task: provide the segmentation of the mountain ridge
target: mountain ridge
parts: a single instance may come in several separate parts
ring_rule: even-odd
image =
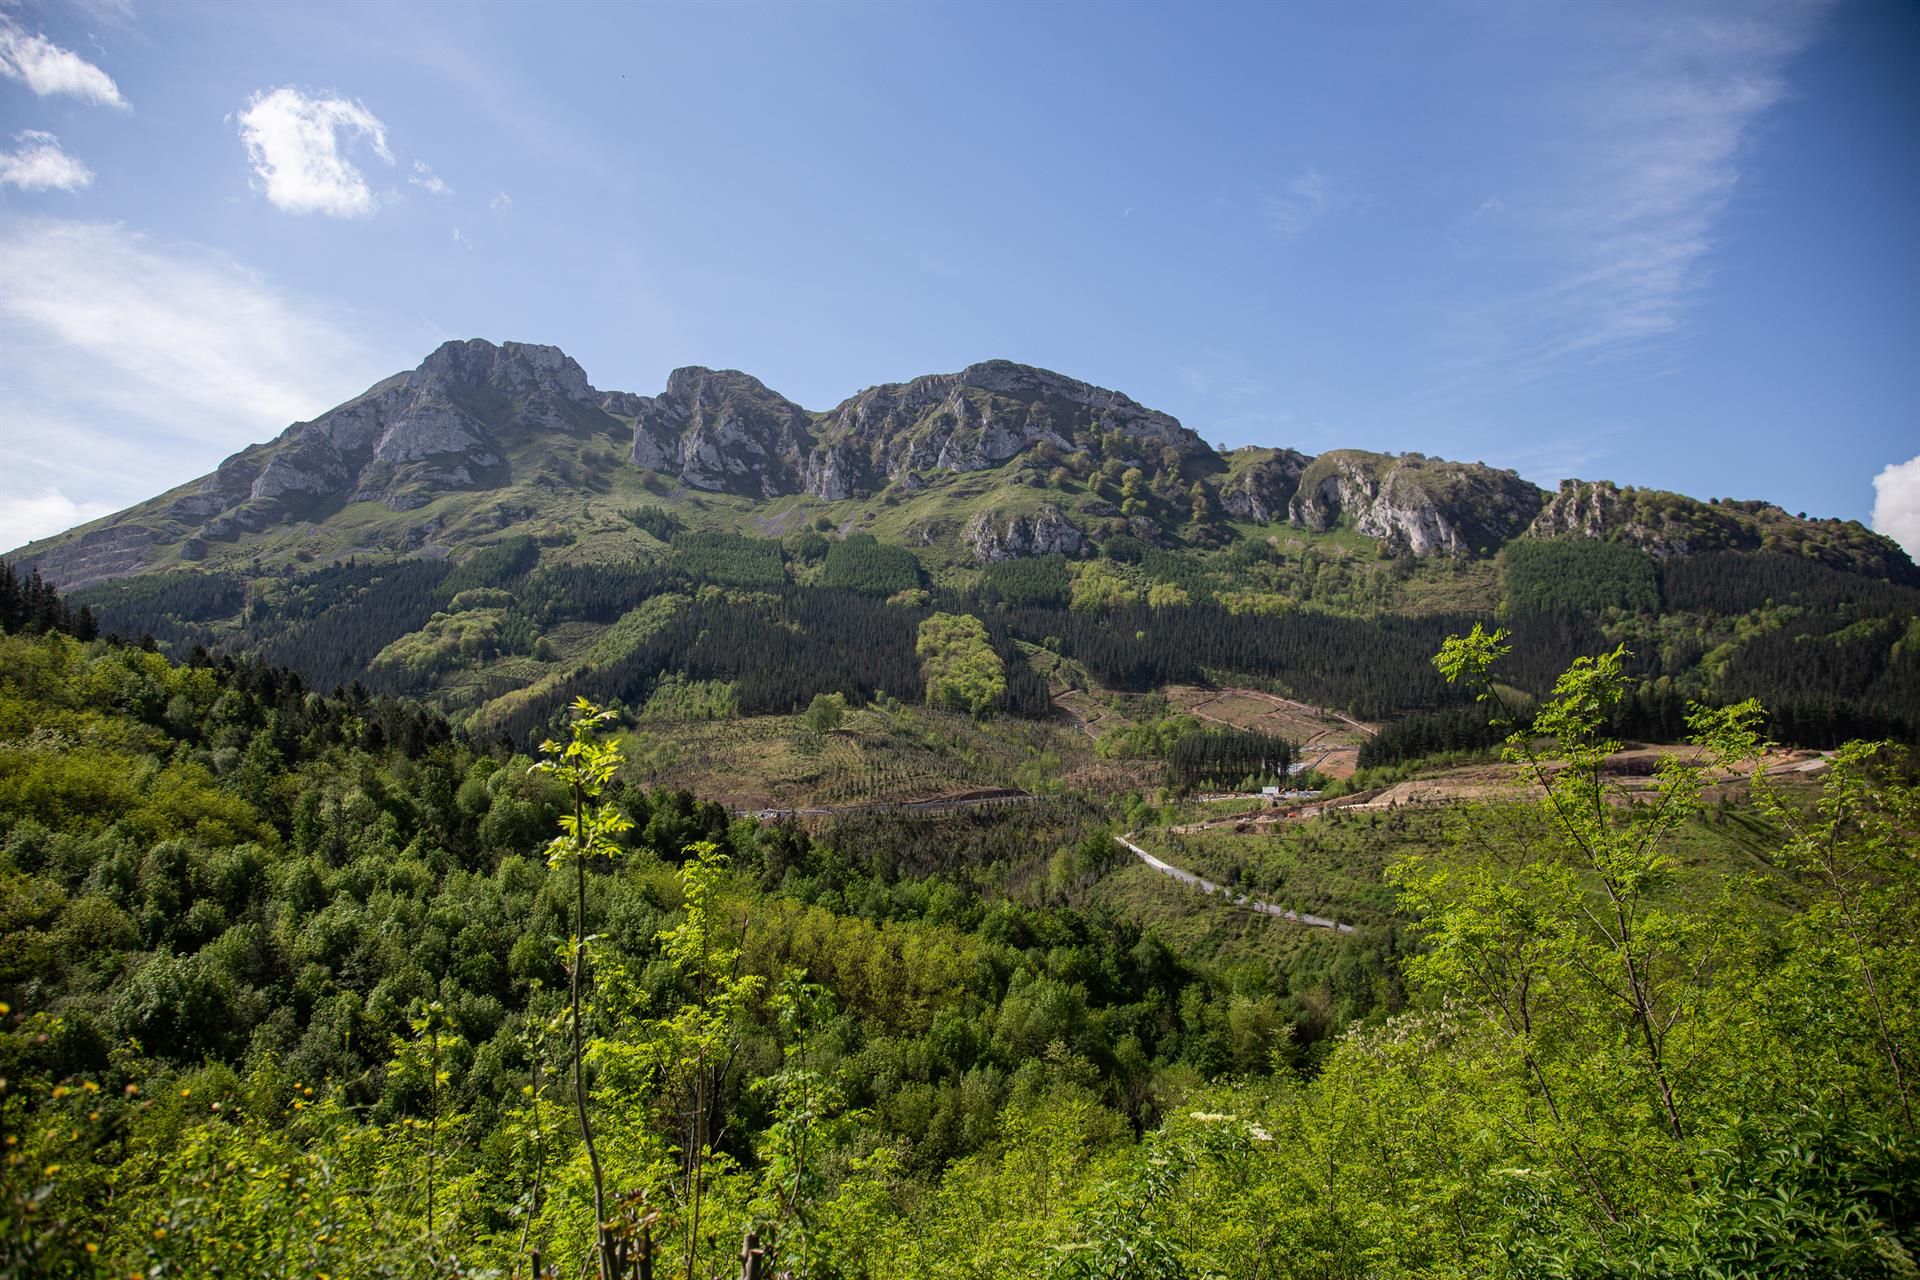
[[[16,550],[15,563],[67,588],[212,560],[267,562],[323,555],[328,538],[362,554],[448,554],[524,525],[547,532],[570,497],[586,506],[629,491],[782,506],[759,519],[775,529],[814,509],[836,527],[872,520],[871,503],[929,511],[911,533],[923,546],[944,541],[981,562],[1020,554],[1070,553],[1124,531],[1156,545],[1217,545],[1225,522],[1324,532],[1349,527],[1391,556],[1486,556],[1519,536],[1620,540],[1658,557],[1722,549],[1786,549],[1868,576],[1919,581],[1912,562],[1895,544],[1852,521],[1804,520],[1766,502],[1709,502],[1602,481],[1568,480],[1553,492],[1488,464],[1339,448],[1314,457],[1294,449],[1248,446],[1222,453],[1176,419],[1116,391],[1004,358],[865,389],[827,410],[808,410],[742,370],[676,368],[657,395],[597,389],[579,364],[557,346],[473,339],[445,342],[418,366],[222,461],[212,473],[124,510]],[[989,472],[1004,483],[984,487],[971,479]]]

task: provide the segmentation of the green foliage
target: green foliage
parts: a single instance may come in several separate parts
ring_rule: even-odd
[[[665,508],[652,505],[623,509],[620,514],[635,526],[662,542],[670,542],[683,527],[681,521]]]
[[[1659,609],[1660,599],[1653,560],[1646,553],[1626,544],[1586,539],[1542,540],[1523,537],[1507,545],[1503,553],[1507,600],[1513,610],[1528,613],[1568,610],[1597,614],[1610,610],[1650,615]]]
[[[905,548],[881,544],[869,534],[855,533],[832,545],[826,552],[819,582],[824,587],[848,589],[872,595],[886,596],[920,586],[922,575],[918,561]]]
[[[1297,602],[1286,595],[1269,592],[1247,591],[1223,591],[1218,594],[1219,603],[1230,615],[1275,617],[1282,616],[1297,609]]]
[[[380,651],[373,660],[372,669],[403,672],[412,679],[430,678],[456,664],[480,662],[499,653],[500,633],[506,614],[505,608],[473,608],[453,613],[435,613],[422,628],[397,639]],[[476,594],[471,589],[460,596],[464,600]]]
[[[1202,723],[1194,716],[1183,714],[1165,714],[1165,699],[1145,699],[1149,707],[1157,706],[1162,714],[1136,713],[1136,718],[1118,728],[1107,731],[1098,739],[1097,750],[1101,756],[1115,759],[1166,758],[1181,738],[1201,731]]]
[[[670,674],[661,679],[649,696],[638,717],[643,721],[688,722],[733,719],[741,713],[735,686],[725,681],[697,681]]]
[[[591,1121],[585,1073],[585,1019],[583,991],[588,960],[586,867],[589,861],[616,858],[623,852],[618,838],[634,827],[633,819],[621,808],[601,798],[622,760],[618,742],[601,740],[601,735],[617,715],[582,698],[574,702],[570,739],[563,745],[548,739],[540,748],[545,759],[532,766],[532,771],[550,774],[571,794],[572,808],[559,817],[560,834],[547,845],[548,866],[572,865],[577,900],[568,950],[570,1070],[577,1119],[591,1177],[595,1249],[601,1280],[616,1280],[618,1270],[605,1193],[605,1179]]]
[[[623,780],[607,711],[577,704],[542,768],[462,742],[405,704],[315,695],[283,674],[232,663],[176,667],[153,654],[55,635],[0,640],[0,1237],[0,1275],[307,1275],[420,1277],[525,1271],[532,1250],[573,1276],[652,1248],[655,1274],[734,1274],[742,1232],[756,1230],[768,1273],[819,1276],[1912,1275],[1920,1227],[1912,1065],[1920,1051],[1919,788],[1910,753],[1880,744],[1838,750],[1823,773],[1734,781],[1726,765],[1757,750],[1752,707],[1695,714],[1696,757],[1671,761],[1639,799],[1619,795],[1598,765],[1632,685],[1617,649],[1571,667],[1524,716],[1495,681],[1509,638],[1479,630],[1446,646],[1440,665],[1504,722],[1539,805],[1358,812],[1250,832],[1137,832],[1151,847],[1232,887],[1362,922],[1357,936],[1301,929],[1171,885],[1113,844],[1111,832],[1188,818],[1072,797],[940,815],[877,811],[765,826]],[[1375,869],[1409,847],[1424,851],[1381,885]]]
[[[678,611],[690,603],[690,596],[669,592],[650,597],[644,603],[622,615],[595,638],[586,655],[589,662],[604,663],[615,661],[629,654],[663,629]]]
[[[1170,777],[1179,788],[1188,789],[1205,785],[1236,786],[1248,778],[1266,786],[1285,779],[1292,757],[1292,746],[1278,735],[1228,728],[1212,728],[1180,735],[1166,751]]]
[[[1097,612],[1138,602],[1141,594],[1128,579],[1096,563],[1087,563],[1077,566],[1071,589],[1070,605],[1073,610],[1083,612]]]
[[[989,712],[1007,690],[1005,664],[989,642],[986,630],[979,617],[936,612],[920,624],[915,648],[922,661],[928,704],[967,712],[979,717]]]
[[[1071,583],[1067,560],[1058,554],[987,563],[981,570],[981,589],[986,598],[1014,607],[1037,605],[1063,607],[1068,601]]]
[[[450,598],[468,589],[503,587],[530,572],[538,562],[539,550],[533,538],[527,535],[515,535],[497,544],[474,552],[456,566],[439,585],[442,598]]]
[[[675,535],[672,541],[671,567],[698,581],[727,586],[752,587],[780,585],[786,580],[781,544],[776,540],[719,532],[684,532]]]
[[[804,717],[808,730],[817,735],[823,736],[837,731],[843,722],[847,707],[845,696],[837,694],[817,694],[809,705]]]

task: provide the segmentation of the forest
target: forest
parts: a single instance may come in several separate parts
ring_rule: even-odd
[[[1007,674],[993,711],[1033,719],[1053,715],[1051,696],[1021,646],[1042,648],[1072,661],[1108,690],[1141,694],[1171,683],[1249,684],[1388,725],[1376,762],[1490,746],[1459,692],[1438,679],[1428,659],[1441,640],[1478,620],[1436,593],[1431,609],[1390,611],[1323,589],[1356,576],[1352,565],[1243,538],[1219,553],[1155,548],[1125,533],[1108,537],[1095,558],[1035,557],[986,564],[968,579],[934,578],[909,550],[858,532],[832,538],[812,527],[780,539],[682,528],[657,506],[626,512],[670,543],[658,557],[585,564],[556,561],[528,535],[512,536],[461,559],[354,560],[243,579],[227,573],[165,572],[85,588],[72,601],[105,634],[152,641],[177,660],[200,646],[298,670],[320,691],[350,685],[433,700],[458,720],[472,705],[446,690],[464,681],[501,702],[474,728],[503,733],[523,752],[560,727],[573,697],[642,705],[663,676],[735,682],[742,714],[788,714],[834,692],[860,707],[882,693],[915,702],[926,695],[914,640],[925,619],[941,613],[979,617]],[[1824,749],[1861,736],[1920,743],[1920,590],[1779,551],[1724,551],[1658,560],[1620,543],[1519,538],[1500,552],[1501,619],[1517,639],[1502,679],[1536,698],[1575,657],[1626,642],[1640,687],[1613,727],[1626,737],[1673,741],[1690,700],[1722,705],[1759,698],[1776,740]],[[558,626],[626,624],[584,662],[542,643]],[[1443,587],[1461,568],[1422,570]]]
[[[1727,779],[1761,750],[1765,714],[1752,702],[1682,712],[1697,753],[1663,768],[1656,803],[1610,804],[1600,763],[1641,680],[1619,646],[1569,660],[1503,747],[1523,769],[1546,758],[1537,802],[1474,805],[1389,866],[1390,922],[1243,954],[1187,951],[1104,890],[1128,860],[1111,835],[1155,820],[1151,802],[1065,796],[1018,811],[761,823],[623,777],[616,709],[572,702],[548,742],[472,741],[427,707],[353,686],[329,694],[288,670],[202,651],[187,661],[83,632],[75,608],[20,585],[0,652],[0,1127],[0,1275],[734,1276],[749,1232],[766,1276],[1911,1276],[1920,1244],[1920,1145],[1912,1097],[1920,1051],[1920,785],[1905,747],[1853,743],[1816,782]],[[1478,627],[1434,642],[1434,699],[1502,701],[1521,637]],[[1195,739],[1193,768],[1232,771],[1258,742]],[[851,591],[847,609],[902,612]],[[1697,857],[1709,837],[1738,854]]]

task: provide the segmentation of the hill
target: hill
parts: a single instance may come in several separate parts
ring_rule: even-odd
[[[572,696],[683,708],[654,721],[796,715],[818,696],[924,702],[929,695],[916,638],[936,613],[979,617],[999,672],[992,708],[1013,718],[1071,720],[1076,699],[1142,698],[1170,685],[1239,684],[1389,725],[1382,752],[1471,743],[1477,734],[1426,662],[1442,637],[1499,613],[1524,641],[1515,686],[1537,696],[1572,657],[1625,642],[1647,684],[1627,731],[1671,739],[1687,702],[1763,697],[1783,738],[1820,747],[1857,734],[1920,735],[1920,576],[1899,547],[1851,522],[1803,519],[1761,502],[1708,501],[1581,480],[1547,493],[1507,470],[1410,454],[1246,448],[1221,454],[1177,421],[1117,392],[1004,360],[866,390],[828,411],[808,411],[741,371],[677,369],[657,396],[597,390],[577,363],[552,346],[448,342],[419,366],[229,459],[207,477],[14,554],[15,568],[63,588],[110,633],[151,636],[170,653],[245,653],[301,670],[320,689],[351,685],[424,697],[474,731],[537,742]]]
[[[402,700],[318,694],[289,673],[233,659],[176,664],[138,647],[78,638],[78,616],[29,580],[32,608],[0,612],[0,1275],[590,1274],[603,1243],[678,1275],[754,1274],[755,1249],[783,1273],[829,1276],[1268,1275],[1273,1254],[1317,1275],[1910,1275],[1920,1237],[1910,1079],[1916,1028],[1912,758],[1884,745],[1842,750],[1823,780],[1709,791],[1710,772],[1676,760],[1668,804],[1634,804],[1585,763],[1606,754],[1583,715],[1620,692],[1605,672],[1557,712],[1560,808],[1486,801],[1466,811],[1356,807],[1260,834],[1192,820],[1210,810],[1057,797],[1002,810],[855,813],[814,826],[737,819],[687,793],[637,785],[611,743],[581,739],[611,777],[583,790]],[[1126,855],[1121,830],[1242,894],[1352,925],[1314,928],[1186,888]],[[1706,752],[1748,756],[1747,712],[1716,718]],[[930,729],[887,709],[897,731]]]

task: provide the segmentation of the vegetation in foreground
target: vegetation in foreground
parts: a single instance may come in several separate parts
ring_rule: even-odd
[[[1291,967],[1185,959],[1153,932],[1092,904],[1115,859],[1100,811],[1060,800],[1008,832],[983,820],[904,829],[881,817],[820,834],[736,822],[688,797],[622,787],[590,706],[551,771],[472,748],[406,704],[315,696],[285,674],[235,663],[177,667],[149,652],[55,634],[0,638],[0,820],[5,1161],[0,1266],[7,1275],[527,1275],[537,1255],[563,1276],[651,1258],[655,1275],[730,1272],[749,1228],[773,1270],[802,1275],[1914,1275],[1920,1225],[1914,1098],[1920,980],[1915,931],[1920,794],[1908,755],[1885,745],[1844,747],[1816,796],[1757,789],[1750,804],[1780,838],[1752,882],[1676,861],[1671,843],[1702,807],[1702,765],[1756,750],[1753,707],[1695,715],[1699,763],[1669,762],[1656,804],[1607,804],[1599,772],[1610,709],[1628,690],[1619,653],[1574,665],[1509,748],[1524,767],[1536,734],[1568,767],[1542,775],[1541,841],[1504,843],[1491,819],[1465,848],[1402,861],[1389,872],[1415,939],[1388,925],[1291,955]],[[1492,698],[1500,638],[1477,632],[1442,652],[1443,674]]]

